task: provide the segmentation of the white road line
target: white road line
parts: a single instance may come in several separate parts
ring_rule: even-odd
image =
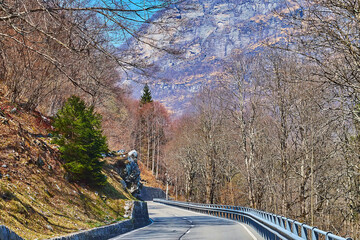
[[[247,227],[245,224],[238,222],[238,225],[239,223],[242,227],[243,225],[243,227],[249,234],[253,239],[253,240],[257,240],[257,239],[253,234]]]
[[[233,220],[216,216],[211,215],[207,214],[200,213],[185,209],[169,205],[167,205],[168,207],[188,212],[192,213],[196,215],[201,215],[201,216],[205,215],[216,218],[223,220],[225,220],[235,222],[239,224],[245,228],[245,229],[249,234],[253,240],[258,240],[254,234],[247,228],[245,224],[242,223],[235,220]]]
[[[193,221],[190,220],[186,218],[182,218],[182,219],[187,221],[191,224],[189,228],[184,234],[180,236],[179,240],[181,240],[184,236],[190,232],[190,230],[196,225],[193,225]]]
[[[128,235],[138,231],[143,230],[143,229],[148,227],[154,223],[153,219],[149,218],[149,219],[151,222],[149,225],[133,230],[123,234],[121,234],[116,237],[110,239],[110,240],[113,239],[120,239]]]

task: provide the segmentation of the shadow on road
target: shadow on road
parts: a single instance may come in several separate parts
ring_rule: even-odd
[[[225,219],[221,219],[213,217],[205,216],[184,216],[164,217],[156,217],[157,214],[153,214],[152,219],[154,220],[154,224],[152,225],[156,225],[156,223],[161,223],[161,226],[171,225],[172,226],[177,225],[182,226],[180,225],[184,225],[184,221],[188,222],[189,220],[195,224],[197,225],[206,226],[234,225],[237,224],[236,222],[227,220]]]

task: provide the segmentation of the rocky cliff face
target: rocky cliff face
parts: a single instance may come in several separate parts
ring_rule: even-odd
[[[262,41],[269,38],[278,41],[281,37],[281,32],[284,28],[278,15],[273,12],[288,11],[286,6],[282,0],[206,0],[200,1],[188,0],[165,11],[159,12],[153,19],[158,22],[166,22],[166,27],[160,28],[155,25],[143,29],[147,36],[155,40],[160,45],[181,51],[182,55],[172,55],[165,52],[155,50],[144,44],[135,43],[131,47],[138,57],[158,67],[150,79],[140,75],[130,74],[129,78],[138,82],[149,82],[155,99],[161,101],[170,109],[177,112],[185,109],[190,104],[190,100],[201,88],[205,84],[211,84],[221,73],[224,60],[236,52],[262,50]]]

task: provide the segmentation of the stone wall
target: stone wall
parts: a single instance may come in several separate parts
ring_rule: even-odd
[[[165,193],[162,189],[158,188],[148,187],[143,186],[140,191],[140,194],[136,195],[137,198],[144,201],[151,201],[155,198],[159,198],[164,199],[166,198],[166,194]]]
[[[6,227],[7,226],[0,225],[0,240],[23,240],[22,238],[18,236],[18,235]]]
[[[127,209],[131,215],[131,219],[123,221],[113,224],[101,227],[79,232],[71,234],[66,236],[58,237],[49,240],[105,240],[133,230],[147,225],[151,222],[149,218],[147,206],[147,202],[131,201],[127,201]],[[24,240],[5,226],[0,226],[0,240]]]

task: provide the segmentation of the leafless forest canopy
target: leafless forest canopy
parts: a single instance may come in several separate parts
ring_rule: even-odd
[[[248,206],[286,216],[344,236],[360,238],[360,151],[360,107],[358,98],[360,91],[360,0],[307,0],[299,2],[297,8],[291,7],[282,17],[292,29],[275,46],[263,42],[265,50],[260,53],[241,53],[228,59],[214,87],[204,88],[193,100],[193,109],[179,119],[171,119],[163,106],[157,102],[142,104],[131,98],[129,89],[114,86],[119,79],[119,72],[135,68],[140,70],[146,68],[139,60],[119,57],[118,50],[111,44],[115,41],[123,41],[131,35],[138,41],[146,41],[155,48],[154,42],[136,33],[137,23],[146,21],[146,12],[152,9],[165,7],[170,3],[157,1],[138,10],[134,10],[121,0],[103,1],[33,0],[2,0],[0,6],[0,82],[7,87],[7,95],[13,102],[32,110],[38,110],[47,115],[54,115],[66,98],[74,94],[79,95],[95,106],[103,115],[103,128],[111,148],[134,148],[140,151],[140,158],[157,178],[170,185],[172,193],[176,198],[197,202],[229,204]]]

